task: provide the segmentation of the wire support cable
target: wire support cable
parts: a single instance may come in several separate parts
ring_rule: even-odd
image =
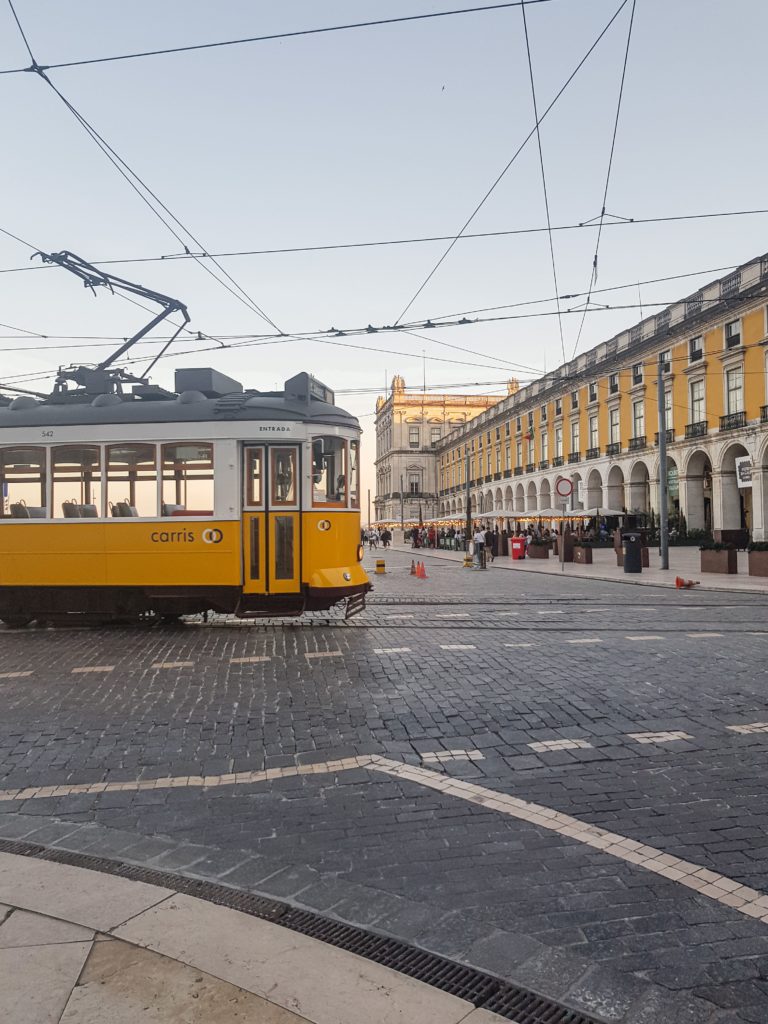
[[[541,174],[550,255],[558,318],[558,324],[563,362],[566,362],[565,346],[562,317],[560,307],[559,289],[554,246],[548,194],[537,100],[526,11],[526,4],[523,0],[521,8],[530,81],[538,151]]]
[[[478,203],[432,269],[413,295],[394,323],[398,324],[409,310],[440,267],[469,226],[513,165],[537,130],[540,125],[548,115],[606,34],[629,0],[622,0],[618,8],[561,87],[505,166]]]
[[[454,16],[503,10],[520,6],[523,0],[439,11],[421,14],[357,22],[226,40],[144,51],[42,65],[37,65],[27,45],[33,66],[28,68],[16,68],[0,70],[0,74],[16,74],[28,71],[45,70],[109,63],[136,59],[220,48],[224,47],[333,33],[373,27],[419,22]],[[524,0],[529,4],[549,3],[553,0]]]
[[[625,82],[637,0],[633,0],[631,9],[619,89],[608,163],[602,201],[601,210],[598,220],[597,236],[591,271],[590,284],[587,295],[584,311],[571,358],[575,356],[579,346],[591,297],[593,287],[597,283],[599,251],[603,228],[605,220],[607,199],[614,157]]]

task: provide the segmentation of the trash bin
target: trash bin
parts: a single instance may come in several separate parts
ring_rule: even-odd
[[[513,560],[520,560],[525,558],[526,548],[525,537],[513,537],[511,540],[512,556]]]
[[[642,534],[638,531],[629,531],[622,534],[622,546],[624,570],[625,573],[642,573]]]

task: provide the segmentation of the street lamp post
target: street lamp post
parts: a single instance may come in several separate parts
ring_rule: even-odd
[[[466,449],[466,468],[465,472],[466,480],[466,516],[465,539],[465,551],[469,551],[469,544],[472,532],[471,496],[470,493],[470,458],[469,447],[467,444]]]
[[[660,353],[658,364],[657,381],[657,393],[659,436],[659,492],[660,512],[659,521],[660,543],[660,557],[661,569],[669,569],[668,532],[668,486],[666,416],[664,376],[667,364]]]

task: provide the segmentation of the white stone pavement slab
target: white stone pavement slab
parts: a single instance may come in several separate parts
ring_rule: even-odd
[[[0,949],[8,948],[77,942],[91,942],[94,938],[94,931],[72,923],[17,909],[5,921],[0,928]]]
[[[0,949],[0,1019],[8,1024],[57,1024],[65,1007],[91,947],[90,941],[5,949]]]

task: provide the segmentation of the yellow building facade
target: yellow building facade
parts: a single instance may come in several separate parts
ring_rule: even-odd
[[[465,508],[467,451],[470,458],[470,491],[475,514],[497,517],[563,507],[554,487],[561,476],[574,485],[567,509],[603,508],[643,514],[659,513],[658,380],[661,371],[666,421],[668,499],[672,525],[684,520],[689,530],[748,531],[754,540],[768,539],[768,255],[750,262],[527,385],[444,437],[436,451],[440,515],[462,515]]]

